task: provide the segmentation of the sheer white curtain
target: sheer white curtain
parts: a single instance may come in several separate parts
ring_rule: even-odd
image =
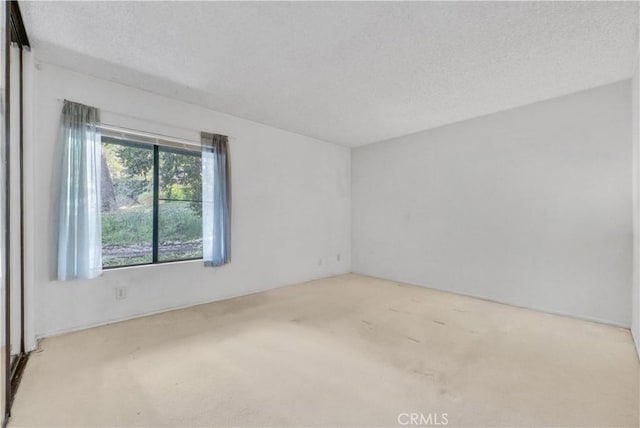
[[[102,271],[100,190],[101,170],[101,140],[99,130],[99,113],[98,109],[65,100],[62,114],[59,141],[63,151],[63,159],[61,169],[61,177],[58,240],[58,270],[57,275],[59,280],[86,279],[97,277]]]
[[[206,266],[220,266],[230,262],[230,251],[231,229],[230,206],[229,162],[228,149],[228,136],[202,132],[201,136],[202,150],[202,172],[203,236],[203,258]]]

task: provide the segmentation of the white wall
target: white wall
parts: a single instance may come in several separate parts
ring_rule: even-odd
[[[627,326],[631,325],[631,211],[630,82],[623,82],[353,150],[350,172],[348,149],[42,63],[32,74],[36,85],[33,97],[35,131],[27,145],[27,211],[33,217],[26,230],[32,251],[27,252],[28,293],[34,293],[33,334],[40,337],[178,307],[235,296],[321,277],[353,271],[544,310]],[[64,98],[100,107],[105,116],[124,125],[190,138],[202,130],[228,134],[231,138],[233,194],[233,263],[220,269],[203,268],[198,261],[107,271],[95,281],[55,282],[55,176],[57,127]],[[128,299],[116,301],[114,287],[127,286]],[[636,307],[634,322],[636,339],[640,330]],[[632,91],[637,102],[637,71]],[[637,133],[638,113],[633,122]]]
[[[36,333],[39,337],[123,319],[143,314],[244,294],[350,271],[350,153],[348,149],[135,89],[41,63],[35,72],[36,90],[35,96],[36,112],[32,164],[33,238],[28,263],[32,267],[36,304],[35,314]],[[229,135],[232,179],[232,263],[220,268],[205,268],[197,261],[105,271],[101,277],[92,281],[59,282],[55,280],[55,244],[56,196],[52,189],[57,180],[54,167],[59,159],[56,140],[63,98],[99,107],[114,121],[112,112],[141,119],[129,121],[132,126],[158,132],[197,135],[200,130]],[[126,300],[115,300],[115,287],[127,287]]]
[[[631,330],[636,345],[636,349],[640,358],[640,78],[639,74],[640,64],[637,60],[632,80],[631,90],[632,104],[632,135],[633,157],[633,264],[632,298],[631,296],[632,315]]]
[[[355,149],[352,153],[352,271],[356,272],[489,299],[516,305],[626,326],[630,326],[632,228],[631,219],[631,159],[630,82],[626,81]]]

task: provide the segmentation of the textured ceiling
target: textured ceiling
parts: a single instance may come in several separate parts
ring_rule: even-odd
[[[23,13],[38,60],[63,66],[309,136],[349,146],[358,146],[628,78],[637,52],[638,2],[449,2],[413,3],[393,2],[273,2],[21,2]]]

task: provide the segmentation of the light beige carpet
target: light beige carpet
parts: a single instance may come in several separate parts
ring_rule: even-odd
[[[400,426],[412,420],[423,425],[448,422],[448,426],[639,426],[639,365],[628,330],[518,308],[357,275],[349,274],[248,296],[157,315],[46,339],[31,357],[14,405],[10,426]]]

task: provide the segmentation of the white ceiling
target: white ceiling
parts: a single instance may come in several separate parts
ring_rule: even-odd
[[[101,77],[327,141],[350,146],[358,146],[629,78],[637,52],[638,2],[439,2],[425,3],[381,2],[271,2],[20,2],[33,47],[39,59]]]

